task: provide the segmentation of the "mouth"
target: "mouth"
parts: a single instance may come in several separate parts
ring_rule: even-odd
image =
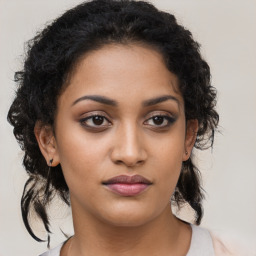
[[[105,186],[111,191],[122,196],[135,196],[140,194],[146,190],[153,183],[144,177],[140,175],[129,176],[127,175],[121,175],[112,178],[102,183]]]

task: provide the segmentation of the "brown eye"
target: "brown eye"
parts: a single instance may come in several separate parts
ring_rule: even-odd
[[[100,116],[95,116],[92,118],[92,122],[96,125],[102,125],[104,121],[104,117]]]
[[[152,118],[153,121],[155,125],[159,125],[163,124],[164,120],[164,117],[162,116],[156,116]]]
[[[174,123],[176,119],[173,117],[171,117],[167,115],[157,115],[153,116],[145,121],[145,124],[152,127],[159,128],[163,128],[168,127],[173,123]]]
[[[106,128],[110,126],[111,124],[111,123],[105,116],[99,115],[91,115],[93,116],[89,116],[80,120],[80,123],[84,126],[90,128],[96,128],[94,129],[101,128]]]

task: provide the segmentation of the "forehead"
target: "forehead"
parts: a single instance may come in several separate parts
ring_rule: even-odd
[[[163,57],[158,51],[148,46],[133,44],[122,45],[118,44],[111,44],[90,52],[83,56],[79,61],[71,74],[69,83],[63,95],[67,100],[76,98],[88,94],[99,94],[104,96],[121,100],[127,97],[134,100],[142,100],[142,98],[151,98],[159,95],[170,94],[182,98],[179,89],[179,82],[177,76],[169,71],[165,64]]]

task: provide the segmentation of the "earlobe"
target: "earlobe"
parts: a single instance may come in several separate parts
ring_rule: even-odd
[[[43,124],[39,121],[37,121],[35,126],[34,129],[34,133],[41,152],[49,166],[57,166],[59,163],[59,155],[58,153],[56,140],[53,131],[52,126]]]
[[[186,130],[186,135],[184,148],[183,161],[187,161],[188,160],[190,156],[195,143],[197,137],[198,125],[198,120],[196,119],[192,119],[187,121]]]

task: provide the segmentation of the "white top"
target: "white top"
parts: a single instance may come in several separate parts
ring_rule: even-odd
[[[191,225],[192,229],[192,237],[191,241],[190,248],[186,256],[213,256],[215,255],[214,251],[213,242],[212,238],[208,230],[205,229],[194,225]],[[38,256],[60,256],[60,251],[63,244],[63,243],[58,246]]]
[[[190,248],[186,256],[214,256],[215,254],[214,252],[213,241],[209,231],[206,229],[193,225],[191,225],[192,229],[192,236],[191,241]]]

